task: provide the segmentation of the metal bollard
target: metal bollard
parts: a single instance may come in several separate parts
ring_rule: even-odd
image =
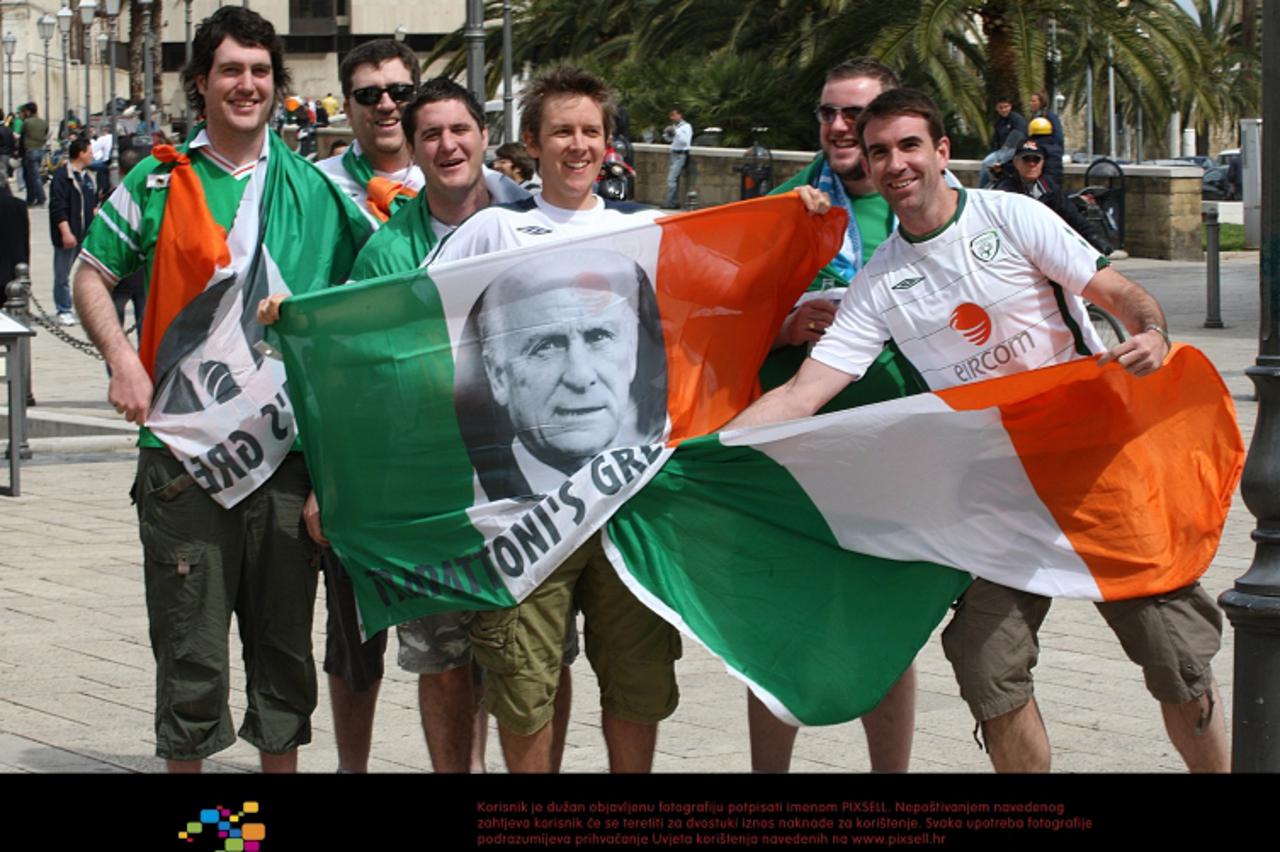
[[[32,397],[30,339],[23,336],[14,343],[17,356],[18,366],[13,376],[8,379],[17,392],[9,413],[16,423],[16,433],[20,459],[31,459],[31,451],[27,440],[26,417],[26,406]],[[15,265],[15,278],[5,286],[4,312],[22,324],[30,327],[29,303],[31,284],[28,264],[20,263]],[[14,493],[16,497],[18,485],[15,471],[13,479]],[[6,447],[5,457],[9,458],[11,447]]]
[[[698,195],[697,191],[692,189],[688,191],[685,204],[683,209],[689,211],[698,209]]]
[[[1220,226],[1217,206],[1213,205],[1202,214],[1206,232],[1206,255],[1207,289],[1206,293],[1207,303],[1204,327],[1218,329],[1225,328],[1221,316],[1220,287]]]

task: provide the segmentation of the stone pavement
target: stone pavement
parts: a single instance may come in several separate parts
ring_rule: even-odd
[[[135,453],[118,437],[37,439],[34,459],[23,467],[21,498],[0,498],[0,769],[12,772],[153,772],[163,768],[153,755],[152,704],[154,668],[148,644],[136,520],[128,498]],[[1069,772],[1178,772],[1183,765],[1162,731],[1158,708],[1142,686],[1141,678],[1090,603],[1059,600],[1044,625],[1037,689],[1055,751],[1055,770]],[[1223,330],[1204,330],[1204,265],[1127,259],[1116,266],[1157,294],[1169,314],[1171,335],[1203,349],[1219,368],[1234,396],[1247,441],[1257,412],[1244,371],[1257,353],[1258,255],[1241,253],[1223,262]],[[682,694],[680,709],[661,729],[655,769],[667,772],[740,772],[749,770],[743,686],[703,649],[688,640],[678,670]],[[935,636],[919,655],[919,710],[912,768],[922,772],[988,772],[990,765],[971,737],[972,725]],[[118,428],[118,418],[105,402],[106,378],[102,365],[42,332],[33,342],[35,416],[67,415]],[[395,667],[393,648],[379,705],[371,767],[375,772],[429,771],[430,765],[418,723],[415,682]],[[574,709],[564,764],[567,772],[600,772],[606,767],[595,686],[586,662],[575,666]],[[869,767],[859,724],[802,731],[793,768],[803,771],[866,771]],[[1237,496],[1219,555],[1203,581],[1215,598],[1248,568],[1253,520]],[[323,676],[312,744],[299,753],[302,770],[330,774],[337,764]],[[35,210],[31,226],[36,295],[47,306],[51,301],[51,256],[43,210]],[[208,771],[242,772],[256,769],[256,752],[242,742],[207,762]],[[1229,629],[1216,668],[1228,714],[1231,703],[1232,634]],[[236,668],[230,700],[237,718],[244,708],[243,671]],[[491,734],[488,769],[504,771],[495,735]],[[317,602],[316,655],[323,654],[323,603]]]

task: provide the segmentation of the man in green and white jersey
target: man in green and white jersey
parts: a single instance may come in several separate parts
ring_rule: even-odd
[[[346,280],[354,256],[372,229],[366,219],[333,184],[266,130],[274,102],[288,83],[281,42],[268,20],[241,6],[227,6],[200,23],[182,79],[190,104],[207,122],[183,149],[161,146],[129,174],[103,208],[87,235],[75,281],[75,302],[83,323],[111,369],[108,400],[131,421],[143,425],[134,495],[138,506],[152,647],[157,663],[156,749],[172,772],[199,771],[204,758],[233,744],[236,736],[227,702],[230,676],[227,633],[234,613],[244,646],[247,708],[238,733],[259,749],[263,771],[296,771],[296,747],[310,741],[310,720],[317,694],[310,630],[315,590],[314,545],[305,533],[301,510],[311,484],[297,439],[282,365],[257,351],[263,332],[246,309],[271,292],[306,292]],[[148,304],[138,353],[131,348],[116,317],[110,292],[116,281],[141,268],[149,280]]]

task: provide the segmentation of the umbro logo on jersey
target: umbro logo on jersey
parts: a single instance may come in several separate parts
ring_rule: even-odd
[[[979,305],[972,303],[962,303],[956,307],[951,316],[949,325],[963,336],[973,345],[978,346],[985,344],[991,335],[992,323],[988,313]]]
[[[539,226],[531,225],[517,228],[516,230],[525,233],[536,236],[545,235],[551,233],[551,229]]]
[[[925,280],[923,276],[918,277],[908,278],[893,285],[891,289],[896,290],[906,290],[911,288]]]
[[[995,258],[1000,248],[1000,240],[998,232],[993,229],[980,234],[970,242],[970,249],[975,258],[983,262],[988,262]]]

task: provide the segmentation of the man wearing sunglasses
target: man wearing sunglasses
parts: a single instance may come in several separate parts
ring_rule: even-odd
[[[355,52],[344,62],[343,84],[374,80],[372,93],[356,85],[347,96],[358,143],[366,153],[393,148],[383,131],[396,84],[410,87],[406,101],[394,105],[396,141],[413,174],[428,178],[424,190],[394,207],[395,213],[361,250],[350,275],[354,281],[408,272],[420,267],[440,239],[473,213],[484,207],[529,199],[529,193],[501,174],[483,166],[488,137],[481,104],[463,87],[441,76],[419,86],[393,82],[403,65],[399,58],[354,62]],[[469,634],[471,613],[452,612],[423,617],[397,626],[399,666],[418,677],[419,709],[433,767],[438,772],[462,773],[483,768],[485,714],[477,713]],[[350,577],[327,548],[325,561],[329,608],[325,669],[328,673],[341,771],[366,772],[377,698],[383,674],[387,634],[383,630],[362,643]],[[258,320],[269,325],[277,319],[280,298],[272,297],[259,306]],[[311,500],[308,530],[325,544],[315,500]],[[561,745],[568,720],[568,700],[557,705],[557,728]],[[355,183],[346,168],[355,146],[337,160],[343,161],[344,187]],[[576,656],[576,632],[567,639],[566,661]],[[385,40],[361,46],[383,44],[408,52],[400,43]]]
[[[340,78],[345,101],[345,111],[356,141],[343,154],[320,161],[317,166],[339,185],[365,213],[376,228],[422,189],[424,182],[422,172],[414,163],[401,128],[402,107],[414,97],[420,77],[419,61],[408,45],[389,39],[379,39],[360,44],[345,57],[340,68]]]
[[[1017,148],[1013,161],[1015,173],[1006,175],[996,184],[995,189],[1027,195],[1041,202],[1061,218],[1104,256],[1110,255],[1113,249],[1098,228],[1087,220],[1056,183],[1043,173],[1046,160],[1046,152],[1038,140],[1026,140]]]
[[[792,377],[835,318],[838,301],[858,271],[892,232],[897,220],[887,202],[875,188],[867,172],[856,132],[858,116],[881,92],[901,87],[897,76],[890,68],[870,58],[851,58],[828,71],[815,112],[822,152],[809,166],[772,192],[781,193],[806,185],[819,189],[850,214],[842,249],[821,272],[784,323],[760,375],[765,390],[783,384]],[[914,725],[915,673],[913,665],[874,710],[862,717],[872,771],[902,772],[908,769]],[[798,729],[774,717],[761,701],[748,692],[748,718],[754,771],[783,772],[788,770]],[[958,185],[953,176],[946,172],[947,185]]]

